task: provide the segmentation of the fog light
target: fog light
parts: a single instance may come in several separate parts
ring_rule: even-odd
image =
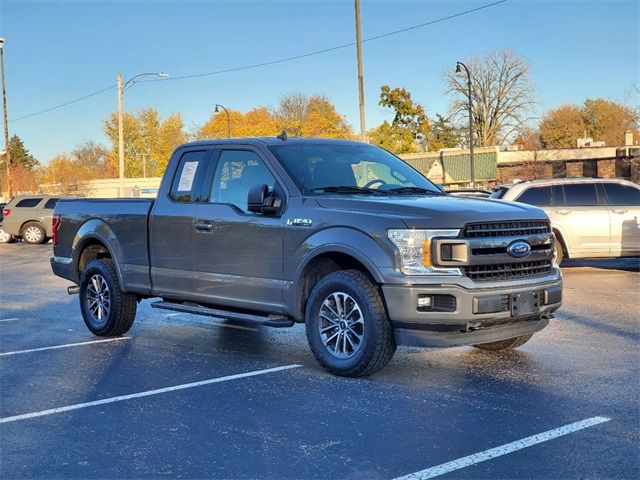
[[[417,302],[417,306],[419,309],[422,308],[428,308],[432,306],[432,296],[426,295],[420,295],[418,298]]]

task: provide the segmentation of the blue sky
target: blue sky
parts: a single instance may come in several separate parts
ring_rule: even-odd
[[[175,76],[214,71],[287,57],[354,41],[353,0],[318,1],[106,1],[62,1],[0,0],[0,36],[5,37],[5,61],[10,119],[27,115],[115,84],[118,70],[128,77],[144,71],[165,71]],[[538,113],[563,103],[579,103],[589,97],[602,97],[638,104],[637,88],[640,83],[638,26],[640,18],[638,1],[579,1],[511,0],[506,3],[451,20],[364,44],[365,90],[368,128],[392,116],[376,104],[381,84],[406,87],[431,116],[447,110],[449,99],[444,94],[444,71],[455,68],[455,62],[494,49],[510,48],[529,61],[539,103]],[[216,103],[243,111],[256,106],[274,107],[283,94],[295,92],[326,94],[357,131],[358,113],[355,48],[351,47],[278,65],[187,80],[141,83],[125,93],[125,108],[130,111],[153,105],[163,114],[182,112],[187,127],[205,122]],[[45,114],[9,123],[11,134],[18,134],[42,163],[88,139],[106,142],[101,127],[108,113],[117,109],[115,88],[87,100]],[[365,38],[442,17],[493,1],[404,1],[362,0],[362,30]]]

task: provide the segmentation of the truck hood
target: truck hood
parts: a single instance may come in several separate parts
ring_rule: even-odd
[[[491,199],[458,197],[452,196],[412,196],[370,197],[350,196],[317,197],[317,202],[321,207],[333,210],[344,210],[398,217],[410,228],[461,228],[468,223],[517,220],[533,220],[548,219],[546,214],[542,209],[519,203],[513,203]]]

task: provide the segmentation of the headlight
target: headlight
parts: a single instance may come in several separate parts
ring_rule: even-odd
[[[408,275],[461,275],[460,268],[448,268],[433,266],[431,255],[432,253],[431,242],[434,237],[458,237],[459,230],[450,229],[442,230],[421,230],[399,229],[393,229],[388,231],[388,237],[398,249],[400,256],[400,268],[403,274]]]

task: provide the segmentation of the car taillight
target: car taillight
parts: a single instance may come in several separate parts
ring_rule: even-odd
[[[59,215],[54,215],[52,219],[52,241],[54,246],[57,245],[57,236],[59,227],[61,223],[61,216]]]
[[[3,217],[7,217],[10,216],[11,212],[11,210],[9,209],[3,209]]]

